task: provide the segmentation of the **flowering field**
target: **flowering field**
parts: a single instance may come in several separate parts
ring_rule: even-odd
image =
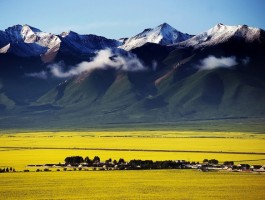
[[[6,173],[0,174],[0,199],[119,199],[123,200],[146,199],[150,200],[157,199],[212,199],[231,199],[235,200],[248,199],[264,199],[265,191],[264,192],[265,174],[244,173],[212,172],[206,173],[197,171],[183,170],[141,170],[139,171],[88,171],[32,172],[24,173],[26,172]]]
[[[65,157],[79,155],[84,157],[88,156],[91,158],[98,155],[103,161],[110,158],[115,159],[123,158],[128,161],[131,159],[170,160],[178,160],[197,161],[201,162],[205,158],[210,159],[214,158],[220,162],[233,160],[236,163],[265,164],[265,135],[261,134],[230,132],[188,132],[166,131],[139,131],[131,132],[50,132],[28,133],[0,133],[0,168],[6,166],[15,168],[18,170],[23,170],[27,164],[40,164],[64,162]]]
[[[173,131],[127,131],[123,132],[46,132],[24,133],[0,133],[0,168],[13,167],[17,172],[0,173],[0,199],[110,199],[216,199],[263,199],[265,194],[263,187],[265,183],[265,174],[251,173],[219,172],[211,172],[205,173],[194,170],[170,170],[110,171],[57,171],[53,169],[49,172],[38,172],[33,168],[26,168],[30,164],[43,164],[64,162],[65,157],[78,155],[92,158],[97,155],[103,160],[124,158],[127,162],[131,159],[172,160],[202,161],[204,159],[217,159],[220,163],[224,161],[236,161],[234,163],[265,164],[265,138],[264,134],[229,132],[197,132],[187,131],[183,132]],[[18,172],[26,169],[31,172]]]

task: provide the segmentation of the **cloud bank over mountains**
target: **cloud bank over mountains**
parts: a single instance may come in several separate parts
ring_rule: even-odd
[[[85,72],[90,72],[97,69],[107,69],[111,68],[122,71],[126,71],[130,72],[137,71],[143,71],[148,69],[136,56],[132,54],[128,54],[127,56],[124,56],[120,54],[115,54],[110,50],[112,49],[107,49],[103,50],[100,50],[93,59],[89,62],[85,61],[73,66],[68,70],[67,71],[63,70],[64,66],[64,64],[60,62],[54,64],[48,65],[48,69],[49,69],[51,74],[53,77],[62,78],[68,78],[70,77],[79,75]],[[26,74],[26,76],[39,78],[43,78],[44,79],[48,77],[48,73],[46,72],[42,71],[40,72],[33,73],[29,74]],[[152,67],[155,68],[155,66]]]
[[[198,69],[203,70],[210,70],[218,68],[230,68],[236,65],[241,64],[246,65],[250,62],[250,58],[248,57],[242,59],[238,59],[235,57],[237,56],[223,57],[218,58],[212,55],[209,55],[209,56],[201,60],[200,59],[200,64],[196,66]],[[238,62],[237,60],[238,60],[240,61]]]
[[[62,66],[61,66],[57,64],[50,65],[49,67],[53,76],[60,78],[65,78],[74,76],[82,74],[84,72],[89,72],[98,69],[102,69],[113,68],[117,70],[128,71],[141,71],[146,69],[146,68],[143,64],[136,56],[132,55],[130,55],[127,57],[119,55],[114,55],[109,48],[98,52],[91,62],[82,62],[78,64],[74,67],[67,71],[63,71]]]
[[[196,67],[199,68],[201,70],[211,70],[217,68],[229,68],[238,64],[235,56],[228,57],[224,57],[218,58],[212,55],[211,55],[206,58],[200,61],[200,64]]]

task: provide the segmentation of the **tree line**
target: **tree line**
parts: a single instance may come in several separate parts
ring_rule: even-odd
[[[106,160],[103,163],[101,160],[98,156],[95,156],[92,160],[88,157],[82,158],[84,157],[78,156],[73,156],[69,157],[65,157],[65,164],[63,165],[67,166],[69,165],[77,167],[81,165],[83,166],[92,167],[103,167],[110,168],[114,167],[118,169],[176,169],[187,168],[187,166],[192,162],[188,162],[183,160],[175,161],[170,160],[160,161],[134,159],[127,162],[122,158],[118,160],[113,160],[110,158]],[[192,164],[197,164],[193,161]]]
[[[8,168],[0,168],[0,173],[11,172],[15,172],[15,169],[11,167],[10,168],[6,167]]]
[[[183,160],[168,160],[162,161],[144,160],[136,159],[128,161],[128,162],[121,158],[118,160],[114,160],[110,158],[104,161],[101,160],[100,157],[96,156],[92,159],[91,160],[88,156],[84,158],[81,156],[72,156],[64,158],[65,163],[63,164],[59,164],[59,166],[64,167],[70,166],[79,168],[80,171],[82,167],[102,167],[105,169],[129,169],[127,170],[133,169],[131,170],[140,169],[189,169],[197,165],[201,165],[201,168],[207,168],[213,166],[226,166],[230,167],[234,166],[234,162],[232,161],[226,161],[222,164],[219,164],[219,161],[215,159],[205,159],[201,162],[203,163],[195,162],[191,162]]]

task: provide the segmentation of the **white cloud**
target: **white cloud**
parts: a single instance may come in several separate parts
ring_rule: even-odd
[[[212,55],[211,55],[206,58],[200,61],[200,63],[197,67],[202,70],[209,70],[217,68],[228,68],[234,66],[238,64],[235,56],[228,57],[224,57],[218,58]]]
[[[132,55],[124,56],[118,55],[114,55],[109,48],[105,50],[102,50],[98,52],[94,59],[90,62],[82,62],[73,67],[71,67],[71,69],[67,71],[63,71],[62,66],[61,64],[54,64],[49,66],[51,72],[53,76],[61,78],[65,78],[73,76],[78,75],[84,72],[88,72],[97,69],[102,69],[113,68],[118,70],[127,71],[139,71],[144,70],[146,69],[144,65],[142,63],[136,56]]]
[[[29,73],[25,75],[29,77],[34,77],[42,79],[46,79],[47,77],[47,73],[44,71],[40,71],[42,72]]]

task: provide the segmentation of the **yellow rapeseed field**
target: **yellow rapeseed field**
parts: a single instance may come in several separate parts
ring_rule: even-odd
[[[206,158],[210,159],[214,158],[222,162],[228,160],[239,161],[236,163],[265,164],[265,155],[245,154],[223,154],[220,152],[248,152],[265,153],[265,136],[261,134],[230,132],[203,132],[187,131],[183,132],[173,131],[138,131],[116,132],[100,132],[61,132],[15,133],[0,133],[0,166],[10,166],[14,167],[18,170],[23,170],[27,164],[35,164],[56,163],[63,162],[65,157],[76,155],[93,157],[98,155],[103,161],[109,158],[116,159],[123,158],[128,161],[131,159],[174,160],[201,161]],[[208,151],[215,151],[220,153],[173,152],[152,152],[143,150],[151,150]],[[116,149],[140,149],[144,151],[120,151]],[[73,148],[91,148],[95,150],[82,150]],[[22,149],[21,147],[32,148],[30,149]]]
[[[98,155],[103,161],[109,158],[116,159],[123,158],[128,161],[132,159],[173,160],[201,161],[206,158],[210,159],[215,158],[221,162],[231,160],[237,163],[265,164],[265,139],[263,134],[228,132],[197,132],[187,131],[183,132],[175,131],[142,131],[108,132],[46,132],[24,133],[0,133],[0,168],[7,167],[14,167],[18,172],[27,169],[31,172],[0,173],[0,199],[118,199],[146,199],[152,200],[157,199],[238,199],[264,199],[265,193],[264,187],[265,181],[265,174],[251,173],[213,172],[206,173],[193,170],[160,170],[118,171],[57,171],[53,168],[51,172],[36,172],[34,168],[27,168],[27,164],[46,164],[64,162],[64,157],[76,155],[93,157]],[[182,152],[184,151],[209,151],[207,152]],[[240,154],[236,152],[248,152],[248,154]],[[261,154],[249,154],[252,152]]]
[[[230,199],[237,200],[248,199],[263,200],[265,195],[264,184],[265,186],[265,174],[260,174],[246,173],[212,172],[206,173],[197,171],[185,170],[155,170],[139,171],[97,171],[45,172],[33,172],[25,173],[21,172],[0,174],[0,199],[69,199],[93,199],[97,200],[108,199],[131,200],[161,200],[184,199],[194,200],[207,199]]]

